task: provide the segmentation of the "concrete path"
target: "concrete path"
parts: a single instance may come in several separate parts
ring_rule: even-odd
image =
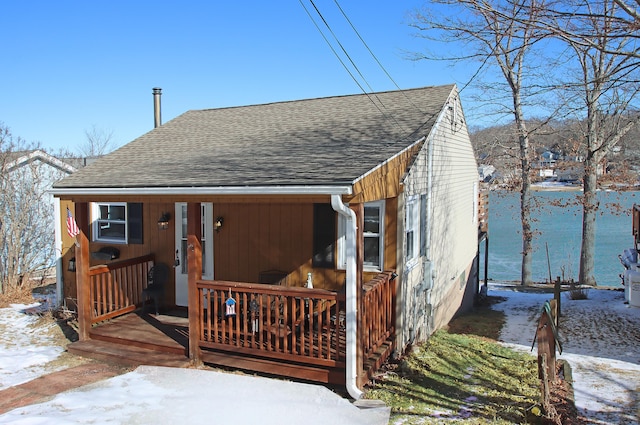
[[[98,423],[121,424],[154,424],[199,423],[281,425],[286,424],[324,425],[331,423],[350,425],[387,425],[391,409],[374,404],[370,407],[360,408],[323,386],[208,370],[147,366],[141,366],[127,373],[121,368],[105,365],[85,365],[42,377],[28,383],[0,392],[0,423]]]

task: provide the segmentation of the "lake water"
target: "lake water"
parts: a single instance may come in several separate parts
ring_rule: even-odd
[[[553,280],[558,276],[578,280],[582,225],[582,207],[575,202],[582,192],[539,191],[533,194],[539,206],[534,208],[532,225],[536,232],[534,239],[533,268],[533,281],[538,282],[549,282],[549,266]],[[622,192],[600,191],[598,195],[600,208],[596,223],[596,249],[595,278],[599,286],[621,287],[619,275],[625,271],[617,256],[626,249],[633,247],[631,210],[634,203],[640,203],[640,192]],[[521,254],[522,246],[519,201],[520,194],[516,192],[492,191],[489,198],[489,255],[488,276],[489,280],[508,281],[521,281]],[[481,262],[484,258],[484,244],[481,244]],[[547,262],[547,245],[549,257]]]

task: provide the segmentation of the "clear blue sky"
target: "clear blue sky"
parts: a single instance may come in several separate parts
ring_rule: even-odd
[[[0,121],[10,128],[14,135],[52,150],[65,148],[75,152],[86,140],[85,132],[93,127],[112,132],[115,145],[122,146],[153,128],[153,87],[162,87],[162,120],[166,122],[188,110],[243,105],[359,93],[360,89],[334,55],[298,0],[248,1],[165,1],[21,0],[3,2],[0,11]],[[370,0],[366,1],[340,0],[340,5],[371,49],[401,89],[450,83],[465,84],[465,70],[454,70],[441,63],[409,60],[410,53],[425,51],[425,42],[408,24],[408,13],[425,4],[422,0],[410,1]],[[374,61],[338,10],[333,0],[314,1],[374,91],[395,90],[395,86]],[[319,24],[323,26],[308,0],[303,0]],[[462,98],[468,120],[473,124],[463,93]]]

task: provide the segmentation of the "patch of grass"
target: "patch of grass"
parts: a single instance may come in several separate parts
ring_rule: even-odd
[[[589,295],[589,291],[590,287],[580,285],[576,285],[572,283],[569,290],[570,298],[570,299],[575,300],[583,300],[588,299]]]
[[[491,340],[491,326],[499,330],[505,318],[492,314],[479,316],[479,311],[455,319],[447,330],[439,330],[423,345],[415,348],[411,354],[397,363],[388,365],[386,372],[375,381],[366,393],[366,398],[383,400],[392,409],[391,424],[436,424],[444,421],[466,424],[490,423],[501,424],[525,423],[525,409],[537,402],[540,396],[537,372],[537,362],[534,356],[508,349]],[[455,333],[460,329],[465,333]]]
[[[15,287],[6,287],[3,293],[0,293],[0,308],[4,308],[9,306],[11,304],[31,304],[34,300],[32,293],[33,289],[33,285],[26,284]]]
[[[486,298],[482,305],[474,307],[474,309],[452,320],[446,328],[449,333],[458,334],[474,335],[494,340],[498,340],[500,331],[505,321],[504,313],[491,309],[491,305],[504,300],[504,298],[491,296]]]

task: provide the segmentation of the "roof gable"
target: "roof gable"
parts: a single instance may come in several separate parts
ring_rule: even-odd
[[[349,185],[368,172],[410,146],[429,133],[455,86],[443,86],[360,95],[343,96],[238,107],[189,111],[153,130],[56,184],[55,188],[132,188],[327,185]]]
[[[39,161],[68,174],[74,173],[77,169],[68,163],[41,150],[37,149],[36,150],[15,152],[11,156],[10,160],[6,162],[3,168],[7,171],[10,172],[20,167],[33,162]]]

